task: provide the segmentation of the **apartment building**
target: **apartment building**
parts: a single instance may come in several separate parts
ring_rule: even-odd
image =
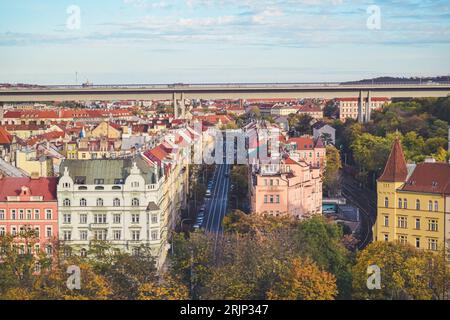
[[[284,144],[284,150],[289,153],[291,158],[296,161],[304,161],[310,166],[319,168],[323,171],[326,165],[326,147],[320,137],[316,139],[310,136],[303,136],[301,137],[292,137],[288,139]]]
[[[408,170],[400,141],[396,138],[384,171],[377,183],[378,197],[377,219],[373,232],[376,241],[398,241],[405,244],[409,244],[419,249],[437,251],[443,248],[450,238],[450,224],[449,220],[450,210],[450,164],[446,163],[427,162],[419,164],[412,170]]]
[[[57,183],[57,178],[4,177],[0,175],[0,235],[10,234],[17,235],[27,230],[34,230],[37,238],[36,243],[30,244],[23,243],[20,247],[20,251],[38,253],[43,251],[49,254],[53,253],[55,242],[58,238],[58,211],[56,187]]]
[[[265,164],[253,166],[250,179],[251,212],[256,214],[283,215],[289,215],[299,219],[310,217],[316,214],[321,214],[322,210],[322,181],[320,169],[312,167],[302,160],[296,161],[288,157],[276,164]]]
[[[354,98],[343,98],[337,99],[338,107],[340,116],[340,120],[344,123],[346,119],[352,119],[357,120],[359,113],[359,107],[360,99],[356,97]],[[367,99],[362,99],[362,110],[366,110],[370,106],[370,111],[382,109],[383,105],[387,104],[391,102],[389,98],[379,97],[372,97],[370,100],[370,105]]]

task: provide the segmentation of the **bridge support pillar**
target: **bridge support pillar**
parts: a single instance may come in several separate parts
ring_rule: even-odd
[[[372,112],[371,103],[371,94],[369,90],[367,96],[366,110],[366,114],[365,121],[366,123],[370,122],[371,118],[371,110]]]
[[[186,115],[186,109],[184,95],[185,94],[181,93],[180,108],[181,106],[181,118],[184,119],[185,119]]]
[[[179,115],[178,114],[178,103],[177,101],[175,91],[173,94],[173,100],[174,114],[174,118],[177,119],[178,119]]]
[[[360,123],[364,123],[364,111],[363,107],[364,103],[363,98],[363,93],[361,90],[359,94],[358,111],[358,122]]]

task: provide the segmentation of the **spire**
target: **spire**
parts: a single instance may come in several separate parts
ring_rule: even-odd
[[[382,175],[377,181],[384,182],[405,182],[407,177],[408,172],[407,171],[407,167],[404,155],[400,141],[398,137],[397,137],[394,142],[387,162],[384,171]]]

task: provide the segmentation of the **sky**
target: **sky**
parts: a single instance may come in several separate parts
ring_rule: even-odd
[[[355,80],[380,76],[429,76],[450,74],[450,1],[430,0],[192,0],[0,0],[0,83],[71,84],[79,84],[88,80],[93,84],[172,83],[274,82],[318,82]]]

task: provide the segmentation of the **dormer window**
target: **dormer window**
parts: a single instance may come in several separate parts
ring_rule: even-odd
[[[131,183],[131,186],[135,188],[139,187],[139,182],[135,181]]]
[[[21,194],[19,195],[24,196],[30,196],[30,189],[28,187],[24,186],[22,186],[21,189]]]

